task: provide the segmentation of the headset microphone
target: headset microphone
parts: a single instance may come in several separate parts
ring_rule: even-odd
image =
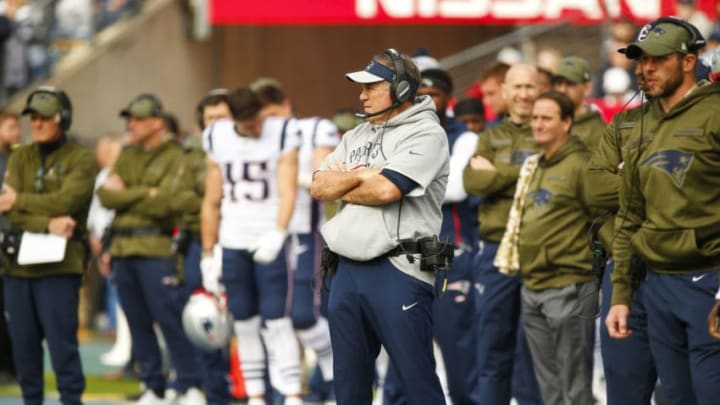
[[[357,117],[364,119],[380,115],[385,113],[396,108],[401,104],[396,102],[397,103],[394,103],[390,106],[384,109],[377,112],[371,113],[363,113],[357,112],[353,114]]]

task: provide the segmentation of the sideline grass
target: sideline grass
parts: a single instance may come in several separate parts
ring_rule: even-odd
[[[140,389],[138,380],[113,380],[95,375],[86,375],[86,387],[84,397],[120,398],[124,398],[128,395],[138,393]],[[51,373],[46,373],[44,377],[44,383],[46,396],[52,396],[57,394],[55,376]],[[20,396],[21,392],[18,385],[4,385],[0,387],[0,396]]]

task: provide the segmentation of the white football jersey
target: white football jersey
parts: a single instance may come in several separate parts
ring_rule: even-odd
[[[203,132],[203,146],[209,157],[219,166],[222,173],[223,189],[219,235],[219,243],[222,247],[234,249],[252,249],[262,234],[276,228],[279,205],[277,173],[278,161],[283,154],[298,147],[299,141],[293,120],[270,117],[263,122],[260,138],[254,138],[240,135],[236,132],[234,120],[221,120],[214,123]]]
[[[335,148],[340,140],[337,128],[331,121],[317,117],[296,119],[295,126],[301,142],[298,159],[299,166],[298,171],[299,175],[306,175],[311,176],[313,171],[312,162],[314,148],[325,147]],[[293,216],[288,229],[290,233],[310,233],[318,223],[312,223],[313,219],[318,220],[319,209],[318,204],[313,202],[308,189],[302,187],[298,187],[296,203]]]

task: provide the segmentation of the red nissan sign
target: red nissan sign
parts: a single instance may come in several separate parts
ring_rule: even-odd
[[[476,24],[480,23],[503,24],[551,22],[562,20],[569,20],[575,23],[593,24],[622,17],[642,22],[674,13],[675,0],[259,0],[211,0],[211,21],[215,24],[278,25],[379,24],[398,24],[459,23]],[[699,7],[705,10],[710,17],[714,17],[714,0],[697,0]]]

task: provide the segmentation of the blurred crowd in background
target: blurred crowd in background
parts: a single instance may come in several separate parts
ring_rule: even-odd
[[[53,66],[62,56],[75,47],[90,44],[95,35],[117,21],[136,12],[140,4],[140,0],[1,0],[0,5],[0,42],[4,51],[0,55],[0,105],[5,104],[10,96],[32,83],[46,78],[51,74]]]

